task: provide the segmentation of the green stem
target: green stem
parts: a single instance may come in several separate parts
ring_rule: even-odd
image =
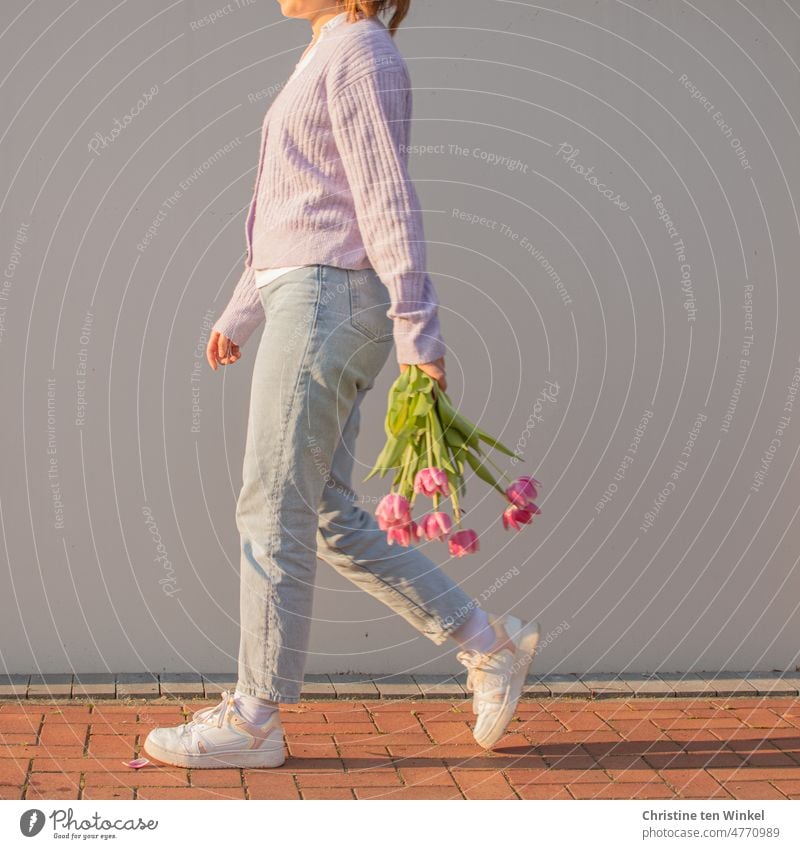
[[[434,411],[430,410],[427,415],[426,420],[426,442],[428,463],[429,467],[433,467],[434,463],[433,461],[432,442],[432,423],[431,418]]]
[[[413,441],[409,439],[409,442],[404,453],[403,460],[403,470],[400,482],[400,493],[405,495],[407,490],[407,480],[409,476],[409,471],[413,449]],[[413,481],[412,484],[412,491],[411,495],[413,495]]]
[[[426,419],[426,440],[428,463],[429,468],[434,466],[432,445],[433,435],[432,436],[434,409],[432,408],[428,413]],[[433,495],[433,501],[434,511],[438,511],[440,495],[437,491]]]
[[[451,498],[453,505],[454,518],[456,524],[460,529],[461,525],[461,515],[458,498],[457,491],[457,487],[451,487]]]
[[[429,421],[431,429],[432,438],[437,448],[437,455],[441,455],[442,445],[444,441],[441,423],[439,417],[437,408],[435,406],[429,413]]]
[[[412,444],[414,447],[410,461],[408,478],[409,494],[409,501],[411,506],[413,507],[417,494],[414,488],[414,481],[419,465],[419,454],[416,442],[412,437]]]
[[[497,464],[492,461],[489,455],[481,455],[481,461],[485,460],[489,462],[500,474],[510,485],[513,482]]]

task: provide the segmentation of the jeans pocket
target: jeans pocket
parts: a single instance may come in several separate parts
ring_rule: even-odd
[[[390,293],[373,268],[358,270],[347,270],[348,285],[350,305],[350,320],[353,327],[369,340],[377,342],[389,342],[393,340],[393,320],[386,315],[391,305]]]

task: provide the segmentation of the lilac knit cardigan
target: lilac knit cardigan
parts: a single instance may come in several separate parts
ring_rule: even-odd
[[[284,86],[265,116],[262,128],[260,157],[255,186],[245,226],[247,249],[244,272],[215,328],[241,346],[265,317],[254,274],[257,268],[325,264],[350,269],[373,267],[390,292],[391,304],[386,313],[391,319],[398,363],[431,362],[446,353],[438,316],[438,297],[426,269],[426,246],[418,197],[407,171],[412,101],[410,73],[385,24],[375,17],[343,22],[322,39],[308,64]]]

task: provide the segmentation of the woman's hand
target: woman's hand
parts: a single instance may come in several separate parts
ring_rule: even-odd
[[[431,377],[437,382],[442,391],[446,391],[447,387],[445,368],[445,360],[443,356],[435,361],[422,364],[417,364],[418,368]],[[409,368],[409,364],[400,364],[401,373]]]
[[[236,362],[241,356],[240,347],[230,339],[218,331],[212,331],[207,347],[207,358],[210,366],[213,370],[217,370],[218,364],[228,365]]]

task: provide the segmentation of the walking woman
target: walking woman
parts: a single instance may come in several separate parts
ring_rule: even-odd
[[[452,638],[460,648],[456,658],[468,668],[468,688],[474,693],[475,739],[487,749],[501,737],[513,715],[538,639],[538,623],[487,613],[417,548],[390,546],[371,514],[358,506],[351,479],[361,403],[394,349],[400,370],[416,364],[446,389],[444,349],[438,314],[438,298],[426,270],[426,250],[418,198],[406,170],[412,100],[409,71],[394,42],[395,30],[407,13],[411,0],[279,0],[283,15],[309,21],[314,38],[264,118],[255,187],[246,224],[247,255],[244,272],[211,335],[207,354],[212,368],[237,362],[250,333],[266,321],[254,362],[242,487],[235,514],[241,538],[240,640],[237,687],[216,706],[195,712],[191,723],[150,731],[143,750],[155,759],[184,767],[278,767],[286,760],[279,704],[299,702],[311,623],[317,557],[394,610],[438,646]]]

